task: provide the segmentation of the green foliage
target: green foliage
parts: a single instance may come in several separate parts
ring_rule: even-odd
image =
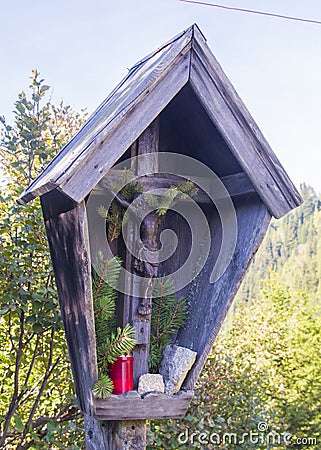
[[[100,205],[97,209],[98,214],[102,217],[107,220],[108,228],[108,238],[110,242],[119,237],[121,233],[124,211],[116,201],[113,201],[108,211],[104,206]]]
[[[244,433],[257,432],[259,422],[268,423],[268,432],[293,434],[293,448],[307,448],[302,444],[295,444],[296,438],[316,438],[317,444],[308,445],[313,449],[319,448],[321,428],[320,406],[321,390],[321,326],[320,298],[321,286],[321,212],[320,201],[311,187],[303,185],[301,190],[305,203],[281,220],[273,221],[265,239],[240,290],[234,309],[220,333],[197,386],[196,395],[184,420],[154,421],[150,423],[149,448],[158,449],[196,448],[213,449],[253,448],[262,449],[270,448],[266,442],[253,443],[246,441],[242,444],[201,444],[197,437],[203,432],[210,433],[237,433],[238,437]],[[193,446],[190,441],[180,447],[177,436],[186,430],[196,433]],[[274,448],[287,448],[282,443]]]
[[[115,315],[116,301],[118,293],[117,290],[112,287],[116,285],[118,280],[121,266],[120,265],[120,258],[115,257],[105,261],[101,252],[99,253],[96,267],[98,272],[93,272],[92,281],[93,279],[93,299],[95,319],[95,327],[97,344],[97,348],[100,349],[106,342],[110,334],[110,330],[115,329]]]
[[[97,350],[97,359],[99,371],[99,378],[93,389],[94,394],[100,398],[104,398],[113,391],[113,385],[112,381],[108,375],[109,371],[109,365],[117,360],[117,358],[125,354],[129,354],[136,344],[134,328],[128,324],[122,330],[120,327],[116,328],[115,318],[116,300],[119,292],[112,286],[117,285],[121,267],[121,262],[118,256],[105,261],[102,253],[99,253],[96,267],[97,271],[93,273],[93,297],[95,321],[95,326]]]
[[[101,365],[103,369],[107,370],[107,363],[114,363],[119,356],[125,355],[129,354],[136,344],[135,337],[135,331],[131,325],[127,324],[123,329],[118,326],[116,332],[112,332],[110,336],[102,347],[101,350],[102,357],[101,358]]]
[[[180,327],[184,324],[186,317],[187,303],[185,298],[177,299],[176,294],[170,294],[172,283],[168,282],[166,284],[160,281],[156,286],[153,294],[156,298],[153,298],[152,317],[151,322],[152,332],[150,338],[150,346],[149,369],[152,372],[157,373],[160,366],[164,349],[166,345],[170,344]]]
[[[301,193],[304,199],[303,205],[297,208],[280,220],[273,220],[265,238],[253,261],[253,268],[246,276],[235,304],[238,304],[238,299],[247,298],[250,302],[260,289],[260,280],[266,277],[268,272],[271,268],[277,272],[280,281],[295,289],[309,292],[312,301],[318,302],[321,292],[321,201],[311,187],[304,184],[301,187]]]
[[[181,183],[176,186],[172,186],[168,189],[166,189],[164,194],[161,197],[151,194],[147,197],[147,201],[149,205],[155,208],[157,213],[160,217],[164,216],[173,203],[177,200],[182,200],[192,196],[196,194],[199,191],[191,181],[187,181]]]
[[[102,399],[107,398],[110,393],[112,392],[113,388],[113,383],[109,376],[107,375],[100,375],[100,376],[93,388],[93,392],[95,396]]]
[[[131,181],[133,177],[132,173],[130,169],[124,169],[122,172],[122,176],[120,182],[114,181],[110,182],[110,188],[113,192],[118,193],[118,191],[120,195],[125,201],[132,202],[137,196],[143,192],[143,189],[140,183],[136,181]]]
[[[115,200],[113,200],[108,210],[102,205],[97,208],[97,211],[99,215],[107,220],[108,228],[108,238],[110,242],[119,237],[121,233],[121,229],[124,218],[125,213],[125,209]],[[120,182],[114,181],[110,182],[109,186],[112,191],[117,194],[118,193],[121,198],[128,202],[132,202],[138,195],[142,193],[142,188],[141,183],[129,181],[133,178],[130,169],[124,169],[122,173],[122,178]]]
[[[215,432],[222,438],[225,433],[234,433],[241,439],[244,433],[258,433],[258,424],[265,422],[268,426],[268,432],[277,433],[281,436],[286,432],[293,434],[293,443],[298,438],[308,437],[315,438],[320,442],[321,426],[321,377],[320,373],[321,357],[321,323],[320,310],[316,310],[309,302],[307,296],[299,292],[294,292],[279,283],[273,273],[255,303],[242,305],[237,309],[233,324],[229,329],[221,331],[199,381],[195,397],[184,420],[166,422],[155,421],[150,424],[150,449],[178,449],[178,435],[188,429],[189,437],[196,432],[193,444],[189,440],[183,448],[224,449],[267,449],[267,433],[263,434],[262,442],[252,442],[248,439],[236,445],[230,442],[216,446],[210,443],[202,444],[197,437],[204,432],[208,437]],[[279,448],[286,448],[282,440]],[[317,449],[318,445],[308,447]],[[298,449],[305,446],[293,446]]]
[[[0,150],[0,164],[6,180],[1,187],[0,202],[0,371],[2,380],[0,390],[0,448],[64,448],[73,440],[75,450],[82,439],[78,437],[80,419],[75,400],[67,352],[52,271],[40,204],[38,200],[23,206],[18,206],[17,200],[22,191],[43,169],[50,160],[83,123],[83,115],[78,114],[61,102],[57,107],[45,99],[49,87],[44,84],[37,71],[32,71],[29,93],[22,92],[15,104],[15,122],[11,126],[1,117],[2,131]]]
[[[168,210],[174,202],[176,200],[181,200],[194,195],[199,191],[191,181],[187,181],[166,189],[162,196],[149,193],[145,194],[142,200],[142,206],[148,206],[156,211],[160,219],[165,216]],[[97,211],[100,216],[106,219],[108,226],[108,238],[110,242],[119,237],[121,233],[121,228],[125,217],[125,208],[114,198],[108,210],[101,204],[97,209]],[[125,169],[122,174],[122,178],[120,182],[113,181],[108,184],[113,193],[118,193],[119,197],[130,203],[141,194],[143,193],[143,186],[137,181],[131,181],[132,177],[131,171],[129,169]]]

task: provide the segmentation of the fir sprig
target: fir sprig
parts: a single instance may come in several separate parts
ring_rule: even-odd
[[[116,328],[115,317],[116,300],[118,293],[116,289],[121,267],[121,261],[117,256],[106,261],[100,251],[96,265],[97,270],[93,275],[93,299],[95,319],[95,326],[97,349],[97,359],[99,370],[99,378],[93,389],[94,394],[100,398],[105,398],[113,389],[113,383],[108,374],[109,370],[109,364],[113,362],[121,355],[130,353],[136,344],[135,337],[135,330],[128,323],[124,329]]]
[[[121,263],[119,258],[115,257],[105,261],[102,253],[99,252],[96,266],[97,272],[93,272],[93,299],[95,319],[95,326],[97,346],[99,348],[105,343],[110,333],[115,327],[115,303],[117,298],[118,292],[113,286],[117,285],[121,267]]]
[[[143,203],[156,211],[160,219],[164,217],[170,208],[176,200],[182,200],[193,196],[199,191],[192,181],[184,181],[176,186],[172,186],[167,189],[163,195],[146,193],[142,198]],[[108,238],[110,242],[119,237],[121,233],[121,229],[125,215],[125,210],[115,198],[111,204],[108,210],[102,205],[97,208],[97,211],[100,216],[106,219],[108,226]],[[131,181],[133,178],[131,171],[128,169],[123,169],[121,181],[112,181],[108,184],[113,193],[118,193],[119,197],[130,203],[143,193],[143,187],[139,181]]]
[[[186,181],[181,183],[176,186],[172,186],[166,190],[164,194],[161,199],[156,211],[159,216],[164,216],[173,203],[177,200],[182,200],[192,196],[196,194],[198,190],[195,186],[193,182],[189,181]]]
[[[103,399],[105,398],[112,392],[113,388],[113,383],[109,376],[107,375],[100,374],[98,380],[95,384],[93,388],[93,392],[96,397]]]
[[[130,352],[136,344],[135,337],[135,331],[131,325],[127,324],[122,330],[119,326],[116,331],[111,333],[106,342],[101,348],[99,357],[101,368],[105,370],[107,369],[108,365],[116,361],[116,359],[120,356],[129,354]]]
[[[117,239],[120,235],[125,213],[124,208],[114,198],[108,210],[101,204],[97,209],[97,211],[100,216],[106,219],[108,226],[108,238],[111,243],[115,239]],[[120,182],[114,181],[109,182],[109,186],[113,193],[117,193],[123,199],[128,202],[131,202],[143,192],[143,187],[138,181],[131,181],[133,177],[131,171],[128,169],[124,169],[122,173],[122,178]]]
[[[163,351],[166,345],[170,344],[172,336],[174,336],[182,325],[183,325],[186,318],[187,303],[184,297],[178,299],[175,293],[168,293],[173,291],[171,282],[170,281],[166,283],[159,282],[157,287],[156,296],[153,300],[152,316],[151,323],[152,329],[150,345],[150,350],[149,367],[152,372],[157,372],[161,363]]]

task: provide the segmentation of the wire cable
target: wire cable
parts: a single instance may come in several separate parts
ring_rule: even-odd
[[[303,22],[316,24],[321,25],[321,21],[312,19],[308,19],[290,16],[272,13],[254,10],[234,7],[221,5],[222,4],[215,4],[201,1],[193,0],[179,0],[177,1],[188,3],[201,5],[210,6],[227,10],[250,13],[255,14],[266,16],[274,17],[283,19]]]

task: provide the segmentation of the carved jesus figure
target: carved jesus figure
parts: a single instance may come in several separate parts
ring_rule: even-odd
[[[134,267],[135,271],[150,279],[150,283],[148,285],[144,296],[141,300],[138,309],[138,313],[142,315],[150,315],[152,310],[151,299],[148,291],[151,284],[152,279],[158,277],[159,263],[157,259],[159,247],[158,237],[160,221],[160,218],[156,211],[152,211],[144,216],[141,220],[140,241],[138,255],[140,256],[134,260]],[[119,194],[115,194],[115,199],[124,209],[128,209],[131,205],[131,203],[122,198]],[[130,212],[134,214],[139,219],[139,215],[135,208],[131,208]],[[153,257],[153,253],[155,253],[155,257]]]
[[[181,182],[177,187],[173,186],[167,189],[163,196],[157,196],[157,200],[158,206],[153,211],[149,212],[151,208],[149,206],[143,195],[139,196],[139,207],[133,205],[119,194],[113,192],[114,198],[123,209],[128,210],[141,222],[140,237],[138,256],[134,262],[134,270],[149,279],[147,287],[138,307],[138,313],[142,315],[150,315],[152,310],[151,293],[149,292],[152,287],[152,280],[158,277],[159,266],[158,257],[158,253],[160,249],[159,238],[159,228],[162,218],[164,218],[168,209],[177,201],[183,198],[194,195],[198,190],[191,181]]]

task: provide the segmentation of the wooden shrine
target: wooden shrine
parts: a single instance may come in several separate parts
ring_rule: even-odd
[[[132,67],[128,74],[91,116],[82,128],[20,197],[20,203],[26,203],[40,195],[52,259],[79,406],[91,422],[92,429],[103,421],[119,421],[108,434],[118,433],[121,421],[137,421],[137,428],[141,428],[144,419],[153,418],[183,417],[193,394],[193,389],[223,321],[250,262],[265,234],[272,216],[280,218],[301,203],[301,198],[275,155],[206,44],[206,40],[197,25],[193,25]],[[92,389],[97,379],[97,363],[92,291],[92,273],[89,241],[96,238],[89,236],[86,209],[89,198],[99,205],[108,189],[108,180],[115,175],[116,166],[138,157],[138,163],[130,168],[145,190],[157,188],[166,189],[179,183],[185,177],[200,187],[193,199],[199,206],[208,224],[210,232],[210,244],[207,257],[198,274],[187,285],[179,287],[179,294],[188,297],[188,309],[185,322],[174,338],[176,344],[197,352],[197,359],[187,376],[179,393],[174,395],[161,394],[112,396],[101,400],[94,397]],[[116,313],[119,324],[131,323],[135,327],[137,344],[134,351],[134,377],[136,385],[140,375],[148,372],[148,358],[150,323],[147,314],[139,314],[140,298],[124,293],[119,296]],[[192,237],[188,225],[176,211],[169,211],[162,227],[172,229],[178,237],[177,247],[173,256],[159,264],[159,270],[165,275],[173,272],[184,264],[192,245]],[[232,255],[219,277],[212,279],[212,270],[218,260],[224,236],[220,206],[215,202],[228,195],[234,211],[237,230]],[[207,192],[202,183],[198,184],[199,174],[179,173],[179,164],[172,166],[176,173],[166,174],[158,162],[158,156],[164,154],[177,154],[196,160],[216,174],[220,184],[206,180]],[[111,246],[114,254],[121,254],[126,269],[132,273],[134,259],[119,237]],[[88,448],[110,448],[93,442]],[[141,239],[137,232],[131,239]],[[223,190],[219,193],[216,186],[221,186]]]

